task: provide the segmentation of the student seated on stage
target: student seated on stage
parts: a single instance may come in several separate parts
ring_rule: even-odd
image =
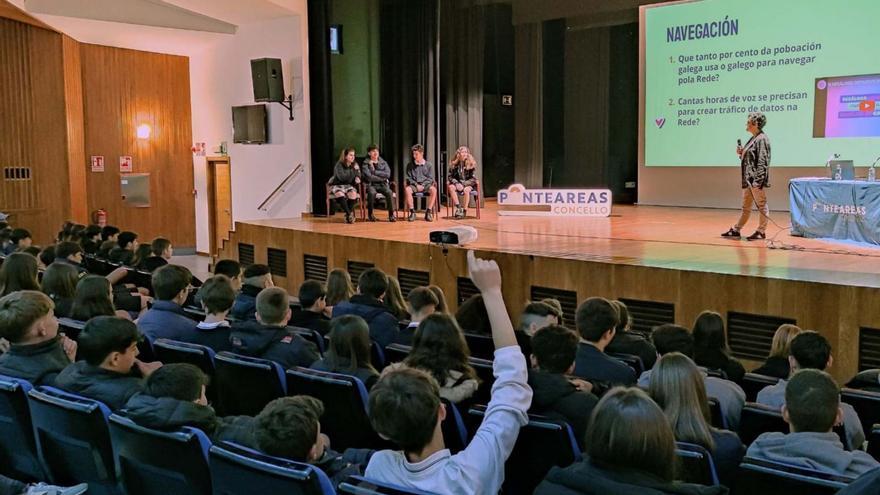
[[[438,301],[435,294],[428,287],[418,287],[411,290],[407,297],[407,311],[410,315],[410,321],[407,327],[399,332],[396,343],[407,345],[412,345],[413,337],[421,321],[435,312]]]
[[[129,265],[134,257],[134,253],[138,246],[138,236],[135,232],[125,231],[118,234],[116,247],[110,250],[108,257],[109,261],[116,263],[120,263],[124,265]]]
[[[523,354],[528,357],[532,354],[531,339],[539,329],[552,325],[560,325],[562,314],[555,306],[542,302],[531,302],[526,305],[521,314],[518,328],[515,332],[519,346],[523,350]]]
[[[490,317],[495,346],[494,373],[496,378],[485,417],[467,447],[453,456],[445,447],[441,425],[447,413],[440,399],[440,388],[435,378],[428,372],[407,367],[386,371],[370,392],[369,407],[371,422],[377,433],[397,445],[400,450],[385,450],[377,452],[372,456],[365,472],[367,478],[434,493],[498,494],[504,479],[505,462],[513,449],[521,427],[528,422],[527,412],[532,398],[532,389],[528,386],[526,361],[517,344],[502,296],[501,274],[495,262],[475,258],[473,252],[468,251],[469,276],[482,294]]]
[[[728,493],[728,488],[721,486],[706,486],[674,482],[676,464],[675,441],[672,429],[660,408],[641,390],[634,388],[614,388],[598,402],[588,429],[585,442],[587,448],[584,460],[564,468],[553,467],[534,493],[538,495],[594,495],[627,494],[662,495],[666,494],[693,495],[722,495]]]
[[[173,256],[173,247],[171,241],[164,238],[158,237],[151,242],[150,249],[151,255],[142,260],[139,264],[137,268],[150,272],[154,271],[160,267],[168,264]]]
[[[762,366],[754,370],[753,373],[774,377],[781,379],[787,379],[791,373],[789,361],[791,342],[802,331],[800,327],[792,324],[783,324],[776,330],[772,341],[770,353],[767,359]]]
[[[696,364],[711,370],[718,370],[723,371],[728,379],[736,383],[742,383],[745,370],[742,364],[730,355],[730,351],[727,342],[724,321],[719,313],[712,311],[703,311],[695,321],[692,332],[694,340],[694,355]]]
[[[605,348],[614,338],[619,316],[616,308],[607,299],[596,297],[585,300],[578,308],[576,314],[576,326],[581,338],[576,359],[575,375],[588,381],[614,385],[633,385],[637,381],[634,370],[622,362],[605,354]]]
[[[351,297],[349,301],[340,303],[334,306],[332,316],[336,317],[349,314],[353,314],[362,317],[369,325],[371,339],[375,341],[383,348],[394,342],[399,332],[398,320],[393,316],[383,301],[388,285],[386,274],[377,268],[371,268],[363,271],[358,280],[357,294]]]
[[[455,403],[459,403],[472,397],[479,387],[479,382],[475,371],[469,362],[470,352],[461,330],[453,318],[446,314],[435,313],[429,316],[419,324],[414,336],[411,351],[403,363],[396,363],[389,365],[392,369],[404,366],[422,369],[429,372],[440,386],[440,397]]]
[[[186,315],[182,307],[190,292],[192,276],[187,268],[177,265],[167,265],[158,269],[152,274],[151,281],[155,298],[152,306],[138,321],[138,326],[145,336],[152,341],[161,338],[189,342],[199,340],[195,322]]]
[[[804,369],[813,369],[823,371],[832,366],[833,360],[831,345],[825,337],[814,331],[803,331],[794,338],[791,343],[791,353],[789,360],[792,374]],[[840,402],[839,406],[842,411],[842,421],[846,434],[851,446],[856,449],[861,448],[865,440],[865,435],[862,424],[856,411],[850,404]],[[782,378],[777,384],[765,387],[758,394],[756,402],[774,408],[780,408],[785,406],[787,381]]]
[[[236,294],[242,289],[242,266],[238,261],[230,259],[221,259],[215,264],[213,273],[215,275],[224,275],[229,278],[232,287]]]
[[[9,239],[9,243],[4,250],[4,254],[8,255],[18,251],[24,250],[32,245],[32,238],[30,233],[28,230],[21,228],[16,228],[11,231]]]
[[[836,475],[857,477],[866,472],[880,467],[880,463],[868,454],[859,450],[845,451],[837,434],[832,431],[833,426],[843,421],[838,385],[830,375],[817,369],[802,369],[795,372],[785,384],[785,400],[782,409],[783,417],[790,426],[791,433],[770,432],[760,435],[748,449],[746,456],[794,465]]]
[[[209,383],[209,377],[193,364],[174,363],[167,364],[156,370],[146,380],[142,392],[130,397],[121,413],[142,427],[162,431],[176,431],[185,426],[198,428],[208,435],[213,443],[228,441],[250,447],[256,447],[254,435],[255,419],[250,416],[240,416],[218,417],[206,398],[206,388]]]
[[[632,330],[632,319],[625,304],[616,300],[610,302],[617,308],[619,315],[619,322],[617,326],[614,338],[606,348],[606,352],[615,353],[628,354],[637,356],[641,359],[644,369],[651,369],[654,365],[657,359],[657,351],[650,341],[649,336],[643,334]]]
[[[0,298],[0,337],[11,343],[10,350],[0,356],[0,374],[23,379],[35,385],[52,385],[57,375],[76,358],[77,343],[58,333],[58,322],[53,313],[54,306],[50,298],[41,292],[24,290]]]
[[[138,351],[137,344],[142,338],[136,325],[131,321],[111,316],[99,316],[88,321],[78,338],[77,358],[82,359],[68,366],[55,379],[55,386],[65,391],[103,402],[112,410],[121,409],[133,395],[142,391],[144,385],[142,377],[147,377],[163,364],[159,362],[143,363],[137,359]]]
[[[80,241],[80,244],[86,254],[92,255],[96,254],[100,246],[101,240],[101,227],[97,225],[93,224],[86,227],[82,234]]]
[[[570,425],[579,444],[583,446],[583,441],[591,414],[599,399],[591,393],[592,384],[572,377],[579,339],[575,332],[559,325],[549,325],[538,330],[531,339],[531,365],[528,382],[534,393],[530,412],[537,414],[564,420]]]
[[[363,179],[367,188],[367,193],[368,219],[373,222],[378,221],[374,215],[374,207],[377,194],[381,194],[384,196],[389,222],[395,222],[394,209],[394,199],[393,194],[389,186],[389,181],[392,174],[390,166],[380,155],[379,149],[377,145],[373,144],[367,147],[368,157],[363,161],[362,168]]]
[[[210,347],[216,352],[228,351],[232,349],[229,340],[231,326],[226,318],[234,302],[235,294],[229,279],[223,275],[217,275],[207,280],[199,289],[198,293],[202,308],[206,313],[205,320],[197,324],[195,334],[190,342]]]
[[[274,287],[274,285],[271,274],[267,265],[259,264],[248,265],[243,272],[243,283],[240,291],[237,295],[232,309],[230,315],[239,320],[254,320],[256,312],[256,299],[258,294],[265,288]]]
[[[326,291],[323,284],[317,281],[311,280],[307,280],[300,286],[298,294],[301,310],[295,313],[291,320],[290,325],[302,328],[306,328],[317,331],[323,336],[330,332],[330,319],[327,315],[326,295]]]
[[[414,206],[414,193],[427,193],[428,197],[426,202],[425,221],[433,221],[433,208],[437,195],[437,191],[434,168],[432,164],[424,159],[424,147],[420,144],[416,144],[411,148],[413,161],[408,164],[406,169],[405,188],[404,187],[406,207],[409,212],[407,219],[409,222],[415,221],[416,217]]]
[[[371,342],[369,336],[369,328],[363,319],[354,315],[345,315],[332,320],[329,345],[324,357],[311,365],[312,369],[355,376],[363,382],[368,390],[372,388],[380,375],[371,363]]]
[[[710,376],[701,368],[708,397],[718,400],[722,414],[731,430],[736,431],[740,422],[741,412],[746,400],[745,394],[740,386],[731,381]],[[652,342],[660,356],[673,352],[678,352],[692,359],[694,350],[693,337],[686,327],[670,324],[664,324],[654,329],[652,333]],[[639,377],[638,386],[644,389],[648,389],[651,381],[652,370],[647,370]]]
[[[256,321],[245,321],[236,323],[233,327],[230,338],[233,352],[245,355],[275,361],[282,365],[285,369],[298,366],[307,367],[316,361],[319,357],[316,346],[288,328],[287,324],[291,316],[288,294],[283,288],[271,287],[261,291],[256,299]]]
[[[255,435],[259,450],[269,455],[310,464],[320,468],[328,476],[335,487],[349,476],[362,474],[362,466],[366,464],[373,451],[365,449],[348,449],[341,454],[330,449],[330,438],[321,432],[320,418],[323,414],[324,408],[321,401],[310,396],[298,395],[276,399],[267,404],[256,418]]]

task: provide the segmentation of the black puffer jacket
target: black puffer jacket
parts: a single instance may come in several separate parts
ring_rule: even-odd
[[[588,460],[564,468],[554,467],[533,494],[538,495],[664,495],[668,494],[683,495],[726,495],[729,489],[723,486],[707,486],[663,481],[648,473],[633,470],[619,469],[606,469],[595,466]]]
[[[590,416],[598,401],[597,397],[591,393],[580,391],[563,375],[534,369],[529,370],[528,383],[534,394],[529,412],[557,419],[565,420],[571,427],[579,445],[583,448],[584,438]]]
[[[286,369],[296,367],[307,367],[320,358],[316,345],[285,327],[263,325],[255,321],[234,324],[230,336],[233,352],[247,356],[255,357],[274,361],[282,365]]]
[[[89,364],[85,361],[79,361],[68,366],[59,374],[55,381],[55,386],[65,391],[102,402],[114,411],[122,408],[131,396],[142,391],[143,387],[142,379],[131,374],[124,374],[111,371]]]

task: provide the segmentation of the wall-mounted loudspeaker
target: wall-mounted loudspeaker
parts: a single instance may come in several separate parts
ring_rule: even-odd
[[[255,102],[279,102],[286,101],[281,63],[281,59],[269,58],[255,59],[251,61],[251,67],[254,97]]]

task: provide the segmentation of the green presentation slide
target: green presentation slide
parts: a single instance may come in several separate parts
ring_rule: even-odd
[[[646,8],[645,14],[645,165],[650,166],[740,166],[735,150],[737,138],[745,144],[751,136],[745,129],[748,112],[763,112],[768,120],[764,130],[771,142],[771,166],[822,166],[835,153],[859,166],[871,165],[880,153],[880,0],[705,0]]]

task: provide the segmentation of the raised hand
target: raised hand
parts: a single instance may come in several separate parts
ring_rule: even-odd
[[[486,260],[477,258],[472,250],[468,250],[467,256],[469,275],[474,284],[481,292],[500,291],[501,287],[501,275],[500,270],[497,264],[494,260]]]

